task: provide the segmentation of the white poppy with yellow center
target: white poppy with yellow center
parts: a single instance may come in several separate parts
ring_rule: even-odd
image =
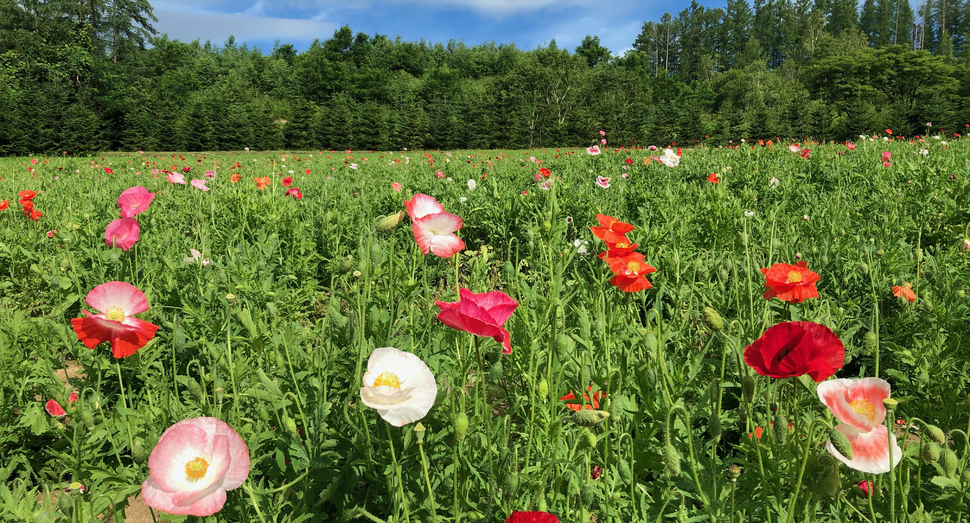
[[[359,393],[363,404],[378,411],[379,415],[390,424],[398,427],[421,420],[428,412],[434,403],[437,393],[435,378],[428,367],[419,357],[392,347],[377,348],[369,356],[367,369],[363,376],[363,383]]]

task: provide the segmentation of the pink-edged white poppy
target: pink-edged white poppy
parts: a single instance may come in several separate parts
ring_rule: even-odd
[[[598,176],[596,182],[596,184],[603,188],[609,188],[610,186],[610,178],[608,177]]]
[[[799,153],[801,150],[800,146],[796,144],[789,144],[788,147],[791,152],[795,153]]]
[[[114,358],[120,358],[132,355],[154,337],[158,327],[151,323],[138,319],[132,315],[149,310],[146,295],[131,284],[119,281],[105,282],[91,290],[84,300],[91,307],[97,310],[99,314],[92,314],[82,309],[86,317],[72,319],[71,323],[80,341],[89,348],[93,349],[102,342],[110,342]]]
[[[465,243],[453,233],[462,228],[462,218],[444,211],[443,206],[432,197],[424,194],[420,193],[404,203],[412,223],[412,230],[416,241],[423,254],[426,255],[430,252],[442,258],[448,258],[465,248]]]
[[[884,473],[889,471],[899,463],[902,453],[896,441],[896,437],[889,434],[887,429],[882,423],[888,413],[882,401],[891,395],[891,386],[884,380],[872,377],[856,379],[836,379],[820,383],[817,388],[819,398],[842,424],[835,427],[846,436],[851,446],[853,456],[851,460],[842,455],[830,441],[826,445],[827,450],[835,457],[853,469],[868,473]],[[892,462],[890,462],[890,446],[891,444]]]
[[[210,260],[203,259],[200,251],[193,249],[189,249],[191,256],[183,259],[184,263],[191,264],[198,260],[203,266],[207,266],[211,264]]]
[[[208,516],[220,511],[227,499],[226,491],[235,489],[242,485],[250,473],[250,460],[248,448],[238,433],[223,421],[210,417],[198,417],[175,423],[164,432],[150,455],[148,462],[150,475],[142,484],[142,497],[150,507],[171,514],[181,515]]]
[[[45,409],[50,416],[57,418],[64,417],[67,413],[63,407],[54,399],[50,399],[45,405]],[[78,401],[78,395],[76,391],[72,391],[67,398],[70,405]]]
[[[184,185],[186,184],[184,175],[180,173],[171,172],[166,176],[167,180],[171,183],[175,183]]]
[[[601,152],[599,147],[594,145],[586,149],[586,152],[590,155],[597,155]]]
[[[206,181],[203,179],[194,179],[189,183],[194,187],[203,191],[208,191],[211,189],[205,185]]]
[[[147,210],[156,193],[149,192],[145,187],[140,186],[136,186],[125,190],[121,194],[118,199],[118,203],[121,213],[121,218],[131,218],[138,214]]]
[[[417,356],[392,347],[377,348],[370,354],[366,371],[363,376],[360,396],[363,404],[376,410],[381,417],[390,424],[398,427],[415,422],[425,417],[433,405],[437,394],[435,378],[426,364]]]
[[[125,251],[131,248],[137,241],[139,237],[140,229],[138,221],[134,218],[118,218],[111,222],[107,227],[105,233],[105,242],[108,247],[117,247]]]

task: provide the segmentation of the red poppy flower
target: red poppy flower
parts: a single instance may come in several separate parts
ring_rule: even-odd
[[[92,314],[82,309],[86,317],[72,319],[71,322],[79,340],[92,350],[101,342],[110,342],[114,358],[121,358],[135,354],[137,350],[143,347],[155,336],[158,326],[136,318],[132,315],[149,310],[147,299],[142,292],[132,285],[125,282],[111,281],[100,285],[91,290],[85,299],[87,304],[99,311],[99,314]]]
[[[623,161],[629,165],[633,165],[633,160],[629,158],[628,158]]]
[[[908,282],[904,282],[903,286],[896,286],[892,287],[892,289],[894,296],[899,298],[903,298],[907,300],[912,303],[916,301],[916,296],[912,289],[912,284]]]
[[[608,243],[619,243],[624,241],[628,241],[625,234],[635,229],[632,225],[619,221],[613,217],[597,213],[596,217],[601,226],[591,226],[590,228],[594,235]]]
[[[551,175],[551,171],[547,168],[544,168],[544,167],[539,169],[539,173],[540,173],[542,177],[546,177],[547,178]]]
[[[477,294],[462,287],[459,291],[460,300],[456,302],[449,302],[435,301],[442,311],[436,316],[441,322],[453,328],[479,336],[491,337],[503,345],[503,354],[511,354],[511,335],[503,326],[519,304],[501,291],[495,291]]]
[[[714,184],[716,184],[720,181],[716,173],[710,173],[710,175],[705,179],[710,182]]]
[[[259,178],[253,178],[257,185],[257,188],[261,190],[270,185],[271,179],[267,176]]]
[[[631,243],[624,235],[621,240],[617,242],[605,242],[607,246],[607,250],[600,253],[598,256],[601,260],[607,261],[608,258],[620,258],[631,254],[640,244]]]
[[[291,186],[293,182],[293,177],[286,177],[282,179],[282,186],[287,187]]]
[[[756,438],[760,440],[762,437],[763,433],[763,429],[759,426],[755,428],[754,434],[750,433],[748,433],[748,437],[749,439]]]
[[[784,322],[771,327],[757,340],[745,348],[744,357],[746,364],[762,375],[780,379],[808,374],[814,381],[821,382],[835,373],[844,364],[845,350],[843,343],[832,331],[823,325],[811,322]]]
[[[554,515],[546,512],[534,511],[525,512],[521,511],[515,511],[507,518],[505,523],[559,523],[559,519]]]
[[[295,187],[288,189],[285,193],[286,196],[291,196],[297,199],[302,199],[303,195],[299,188]]]
[[[104,167],[104,172],[105,170],[106,174],[114,174],[112,169],[107,167]]]
[[[605,393],[601,390],[599,390],[590,397],[589,394],[584,393],[584,398],[586,402],[585,409],[590,410],[599,409],[601,399],[605,398]],[[558,399],[561,401],[566,401],[566,407],[572,410],[577,411],[581,410],[584,408],[582,403],[576,402],[571,402],[571,400],[576,400],[576,397],[572,391],[568,391],[570,392]],[[592,386],[590,385],[587,392],[591,392]]]
[[[55,399],[50,399],[45,405],[45,409],[48,413],[50,415],[57,418],[65,416],[67,413],[61,405]],[[68,400],[69,404],[75,403],[79,398],[76,391],[72,391],[69,395]]]
[[[241,180],[241,175],[237,173],[234,173],[233,175],[232,173],[231,180],[234,184],[235,183]]]
[[[657,270],[644,261],[644,256],[639,253],[633,252],[625,256],[613,258],[608,256],[605,260],[609,265],[614,277],[610,279],[610,283],[617,287],[622,291],[627,292],[636,292],[649,289],[653,286],[644,276]]]
[[[801,157],[806,159],[809,158],[811,150],[812,149],[803,149],[801,152]]]
[[[7,209],[9,207],[9,203],[8,200],[4,199],[5,200],[0,201],[0,211]]]
[[[815,284],[820,279],[819,275],[807,269],[807,261],[799,261],[794,265],[778,263],[769,268],[762,268],[761,272],[767,277],[765,285],[767,289],[764,294],[764,299],[769,300],[773,297],[792,303],[800,303],[808,298],[818,298],[818,294]]]

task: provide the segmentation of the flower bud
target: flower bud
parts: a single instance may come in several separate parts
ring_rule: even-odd
[[[850,442],[844,433],[843,433],[836,428],[832,428],[829,433],[829,441],[835,449],[848,460],[853,460],[853,454]]]
[[[587,428],[583,430],[583,435],[586,439],[587,443],[591,449],[596,449],[598,441],[597,437],[592,431]]]
[[[898,405],[898,401],[896,399],[892,398],[886,398],[882,400],[885,407],[888,411],[894,411],[897,405]]]
[[[861,353],[866,356],[871,356],[875,351],[878,345],[878,336],[874,331],[870,331],[865,334],[863,338],[862,348]]]
[[[722,426],[720,418],[719,413],[713,412],[710,415],[708,422],[707,432],[714,442],[718,442],[722,434]]]
[[[143,442],[142,440],[136,438],[133,443],[131,451],[132,453],[132,457],[136,463],[144,463],[146,458],[146,454]]]
[[[818,486],[823,494],[830,497],[835,497],[841,489],[841,476],[838,467],[833,465],[824,467],[819,478],[819,482]]]
[[[946,442],[946,437],[943,431],[938,427],[934,425],[926,425],[924,431],[924,432],[929,438],[932,441],[939,445],[944,445]]]
[[[95,429],[95,422],[93,410],[93,406],[89,405],[84,405],[80,413],[82,421],[89,431]]]
[[[284,412],[282,419],[285,430],[293,436],[298,436],[299,434],[295,420],[285,413]]]
[[[858,266],[860,271],[865,275],[868,275],[870,270],[869,265],[865,262],[860,262]]]
[[[590,483],[588,481],[582,489],[581,493],[581,497],[583,504],[588,506],[592,503],[596,496],[596,488]]]
[[[655,334],[651,331],[647,331],[643,337],[644,347],[646,350],[648,356],[652,358],[656,356],[658,348],[658,340]]]
[[[717,311],[710,307],[705,307],[703,310],[704,323],[713,331],[719,331],[723,329],[724,325],[723,319]]]
[[[460,412],[453,421],[453,426],[456,440],[460,442],[464,440],[466,434],[469,426],[469,421],[467,416],[464,412]]]
[[[69,516],[73,513],[74,505],[74,497],[66,494],[62,494],[57,498],[58,509],[65,515]]]
[[[424,437],[426,429],[422,423],[418,422],[414,429],[413,429],[416,439],[419,443],[423,442]]]
[[[775,415],[773,426],[773,435],[777,443],[781,445],[785,444],[789,430],[789,425],[787,417],[782,413],[780,412]]]
[[[504,375],[504,370],[501,359],[498,359],[491,367],[489,370],[489,378],[492,384],[495,385],[499,384]]]
[[[633,476],[632,471],[630,465],[628,461],[624,459],[620,459],[617,464],[617,469],[620,477],[622,481],[629,483],[633,480]]]
[[[663,455],[665,470],[673,477],[679,476],[681,472],[681,457],[678,451],[673,445],[669,443],[665,445]]]
[[[741,380],[741,385],[742,393],[746,401],[750,403],[753,399],[755,391],[755,382],[753,377],[749,375],[744,375]]]
[[[377,228],[379,231],[386,232],[392,230],[403,221],[404,216],[406,216],[405,211],[400,211],[397,213],[393,213],[385,217],[378,221]]]
[[[198,381],[191,377],[188,377],[187,380],[188,381],[187,388],[190,393],[197,401],[201,402],[203,399],[203,391]]]
[[[965,251],[970,251],[970,238],[965,238],[962,243],[962,250]]]
[[[549,390],[549,386],[548,381],[543,377],[538,384],[538,393],[541,400],[545,401],[548,396]]]
[[[920,458],[925,463],[933,463],[939,460],[940,456],[940,447],[935,443],[931,441],[924,442],[920,450]]]
[[[345,259],[340,266],[340,272],[345,273],[349,271],[353,267],[354,259],[352,255],[347,255]]]
[[[728,477],[732,483],[736,483],[737,480],[741,473],[741,467],[736,464],[732,464],[728,466],[726,473]]]
[[[609,417],[609,413],[604,411],[596,410],[582,409],[574,412],[573,419],[577,425],[587,427],[597,425]]]
[[[949,478],[953,478],[959,461],[954,451],[949,448],[945,448],[941,453],[939,462],[945,474]]]

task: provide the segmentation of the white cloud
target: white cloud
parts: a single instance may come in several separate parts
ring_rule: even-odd
[[[169,38],[187,41],[198,39],[211,41],[219,46],[232,34],[237,43],[274,40],[278,38],[282,43],[289,43],[316,38],[325,39],[332,35],[338,24],[317,19],[301,19],[281,18],[259,15],[262,11],[262,2],[257,2],[244,13],[221,13],[206,11],[190,11],[165,8],[154,8],[154,13],[159,20],[155,27],[159,33],[168,33]]]

